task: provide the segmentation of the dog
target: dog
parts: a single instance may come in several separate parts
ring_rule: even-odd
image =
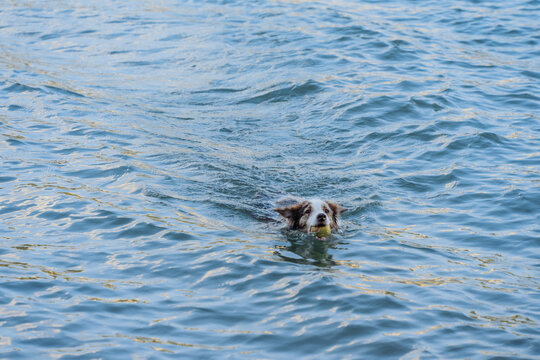
[[[333,230],[339,228],[339,216],[347,210],[347,209],[335,203],[330,202],[317,199],[304,200],[293,198],[278,201],[277,203],[292,202],[292,204],[275,208],[274,210],[287,220],[288,229],[292,230],[296,230],[308,233],[312,233],[321,227],[329,226]]]

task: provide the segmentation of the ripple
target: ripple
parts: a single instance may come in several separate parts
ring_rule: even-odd
[[[416,55],[416,51],[408,51],[399,47],[395,46],[392,48],[377,56],[377,58],[383,61],[413,61],[418,59],[418,56]]]
[[[70,212],[65,212],[49,211],[45,211],[38,215],[38,217],[49,220],[57,220],[65,218],[70,216]]]
[[[101,169],[90,169],[75,171],[70,171],[65,173],[66,176],[83,178],[87,179],[102,178],[118,178],[135,170],[130,166],[119,166],[117,167]]]
[[[165,229],[165,228],[149,223],[139,223],[134,226],[128,229],[122,231],[118,233],[107,235],[107,237],[122,238],[134,238],[144,236],[150,236],[155,234]],[[128,219],[124,219],[120,220],[115,220],[116,224],[114,225],[123,224],[131,221]]]
[[[26,109],[22,106],[16,105],[11,105],[8,107],[8,111],[14,111],[23,110]]]
[[[50,85],[45,85],[46,88],[58,93],[65,95],[73,96],[78,97],[85,97],[84,95],[74,91],[73,90],[65,89],[58,87]]]
[[[485,149],[486,147],[490,147],[496,144],[502,144],[501,140],[496,134],[488,132],[483,132],[483,133],[460,136],[456,139],[449,143],[447,147],[452,150],[459,150],[467,148],[474,148]]]
[[[458,179],[457,177],[451,174],[445,174],[441,175],[416,175],[398,179],[397,181],[397,185],[419,192],[428,192],[438,190],[441,186],[443,187],[456,182]]]
[[[15,83],[3,89],[3,91],[19,93],[30,92],[43,92],[43,90],[39,88],[26,85],[18,83]]]
[[[0,177],[0,182],[8,182],[13,181],[17,179],[16,177],[7,176],[4,176]]]
[[[126,217],[120,217],[113,214],[104,214],[103,216],[97,217],[87,217],[82,220],[78,221],[74,221],[66,230],[76,232],[83,232],[92,231],[96,229],[112,229],[125,226],[134,220]],[[62,213],[72,215],[74,214],[68,213]]]
[[[322,91],[322,86],[315,81],[310,80],[306,82],[298,85],[284,86],[278,89],[266,92],[263,94],[252,97],[251,98],[239,101],[238,104],[257,104],[269,102],[283,102],[295,97],[301,97],[316,93]]]
[[[358,35],[364,38],[368,39],[373,38],[381,34],[376,31],[371,30],[359,25],[352,25],[348,26],[335,27],[329,29],[332,31],[339,34],[354,36]]]

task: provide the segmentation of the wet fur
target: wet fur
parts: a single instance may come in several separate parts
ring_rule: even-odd
[[[313,226],[324,226],[325,224],[329,225],[332,229],[338,228],[339,224],[338,219],[341,214],[347,210],[339,205],[331,202],[316,199],[312,200],[305,200],[288,206],[280,207],[275,209],[287,222],[288,229],[297,230],[306,232],[310,232],[310,228]],[[316,214],[313,212],[315,208],[322,209],[327,219],[324,224],[322,223],[313,223],[314,220],[309,218],[314,215],[315,217],[320,216],[321,212]]]

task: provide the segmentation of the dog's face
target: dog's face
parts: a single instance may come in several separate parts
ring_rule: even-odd
[[[329,225],[333,229],[338,227],[338,218],[346,209],[337,204],[317,199],[313,199],[300,202],[290,206],[274,209],[288,221],[288,225],[290,229],[298,230],[306,232],[312,232],[312,229],[322,227]]]

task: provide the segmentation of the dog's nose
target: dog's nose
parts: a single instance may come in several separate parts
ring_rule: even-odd
[[[323,213],[321,213],[317,215],[317,220],[320,221],[325,221],[326,219],[326,215]]]

